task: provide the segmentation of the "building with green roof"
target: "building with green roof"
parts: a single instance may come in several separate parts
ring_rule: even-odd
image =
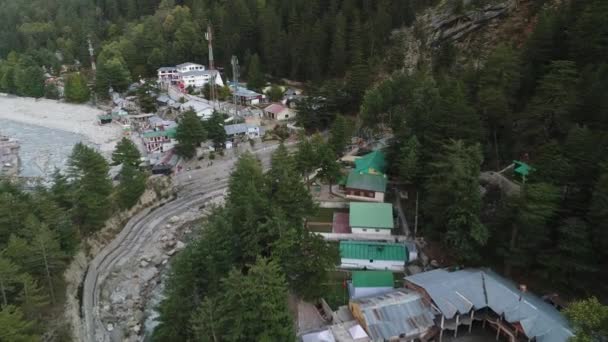
[[[157,138],[161,138],[159,137],[166,138],[175,139],[176,137],[177,127],[173,127],[165,130],[161,130],[145,132],[141,136],[146,139]]]
[[[352,279],[349,283],[348,289],[349,289],[350,298],[353,299],[375,295],[377,295],[388,292],[393,290],[394,286],[394,274],[390,271],[354,271],[352,274]]]
[[[352,202],[350,203],[349,218],[349,223],[352,233],[369,234],[376,234],[391,235],[391,231],[394,227],[393,210],[392,204],[388,203],[374,203]]]
[[[341,241],[339,246],[341,259],[341,268],[348,269],[382,270],[403,271],[405,264],[408,262],[409,256],[408,250],[405,244],[397,243],[390,243],[370,241]]]
[[[386,171],[386,163],[384,153],[378,150],[377,150],[363,156],[355,160],[355,172],[362,174],[370,174],[383,175]]]
[[[378,202],[384,202],[384,200],[387,184],[386,176],[377,174],[357,173],[356,171],[352,171],[348,176],[344,189],[346,198],[363,201]]]

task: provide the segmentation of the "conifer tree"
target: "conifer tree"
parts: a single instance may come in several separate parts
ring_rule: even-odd
[[[244,338],[259,341],[290,341],[295,338],[292,319],[289,313],[287,284],[278,264],[263,258],[259,258],[256,263],[250,266],[246,276],[239,270],[233,269],[222,283],[224,288],[217,301],[217,311],[218,331],[222,331],[222,338],[226,341],[240,341]],[[206,311],[200,311],[194,322],[195,326],[200,322],[209,321],[210,317],[205,316]],[[259,316],[260,309],[267,313]]]
[[[73,180],[74,194],[73,196],[72,219],[76,226],[80,228],[81,233],[86,234],[92,233],[101,227],[110,214],[111,206],[108,201],[112,190],[112,183],[108,175],[109,167],[105,159],[96,151],[80,143],[74,146],[73,150],[68,162],[70,176]]]
[[[133,166],[135,167],[139,166],[140,162],[141,155],[137,147],[132,140],[127,137],[123,137],[117,144],[115,149],[112,155],[112,165],[120,165],[120,164]]]
[[[33,323],[26,320],[21,310],[14,306],[9,305],[0,309],[0,340],[4,341],[25,342],[33,342],[40,341],[40,339],[34,332]]]
[[[264,76],[261,70],[261,65],[259,57],[256,53],[251,58],[248,65],[247,70],[247,87],[252,90],[259,91],[263,88],[265,83],[264,80]]]
[[[176,135],[178,142],[176,149],[177,153],[182,156],[187,158],[191,158],[195,156],[197,147],[206,139],[207,135],[200,120],[193,111],[188,111],[183,114],[182,120],[180,120]]]
[[[74,103],[83,103],[88,101],[90,97],[90,92],[85,78],[82,74],[78,73],[72,73],[67,76],[65,83],[65,87],[64,92],[66,101]]]

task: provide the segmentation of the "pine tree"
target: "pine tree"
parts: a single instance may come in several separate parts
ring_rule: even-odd
[[[100,55],[97,69],[95,90],[98,94],[104,97],[108,97],[110,87],[115,91],[121,92],[126,91],[131,81],[131,76],[127,66],[127,64],[117,46],[113,45],[107,45]]]
[[[194,157],[196,153],[196,149],[206,138],[207,133],[206,133],[200,120],[193,111],[188,111],[184,113],[177,129],[176,136],[178,143],[176,150],[179,155],[188,158]]]
[[[605,164],[601,174],[595,185],[591,202],[589,208],[588,216],[592,230],[592,238],[594,249],[597,254],[601,256],[598,260],[603,260],[605,265],[605,261],[608,260],[608,230],[605,228],[608,227],[608,169]]]
[[[4,341],[21,342],[33,342],[40,341],[40,339],[34,332],[33,323],[26,320],[21,310],[14,306],[5,306],[0,311],[0,340]]]
[[[254,156],[249,153],[241,155],[231,176],[229,182],[228,195],[227,199],[228,209],[232,217],[232,225],[235,230],[235,236],[239,242],[237,247],[242,253],[239,257],[242,264],[253,262],[257,256],[261,254],[275,238],[274,233],[266,231],[260,231],[260,224],[264,222],[271,208],[267,198],[266,180],[263,174],[261,166],[259,162]]]
[[[20,307],[28,318],[32,320],[39,320],[42,316],[41,308],[42,308],[49,304],[48,297],[39,286],[37,281],[27,273],[23,273],[19,275],[18,280],[20,287],[20,293],[17,299],[20,304]]]
[[[425,217],[428,221],[429,232],[435,236],[443,235],[444,242],[456,251],[461,259],[465,260],[474,261],[479,258],[479,248],[487,243],[490,234],[487,228],[480,221],[481,199],[479,189],[479,175],[482,158],[479,145],[467,146],[461,141],[453,141],[444,147],[444,152],[438,160],[432,164],[433,174],[426,184],[426,198],[424,204]],[[445,230],[445,235],[441,233]]]
[[[320,236],[300,227],[298,228],[287,228],[273,247],[273,257],[277,260],[286,276],[291,289],[304,298],[309,299],[316,299],[323,295],[323,284],[326,283],[329,277],[329,270],[333,268],[339,258],[339,254],[336,246],[328,243]]]
[[[329,183],[330,191],[332,184],[341,176],[340,170],[340,166],[336,159],[336,154],[334,150],[326,143],[316,144],[315,154],[317,159],[318,165],[318,171],[317,176],[321,179]]]
[[[226,132],[224,128],[224,118],[222,114],[216,111],[215,110],[210,118],[203,122],[203,126],[207,134],[209,139],[213,141],[215,147],[222,147],[227,140],[227,136]]]
[[[350,134],[349,123],[345,117],[341,115],[337,115],[330,129],[330,135],[328,143],[333,150],[339,155],[343,153],[346,147],[350,140]]]
[[[17,92],[18,95],[39,98],[44,96],[44,82],[42,69],[31,60],[22,58],[14,73],[14,80]]]
[[[310,184],[309,175],[316,169],[317,163],[317,159],[315,155],[315,149],[308,137],[302,135],[298,143],[298,149],[295,155],[295,159],[297,168],[305,178],[305,183],[310,191]]]
[[[278,264],[263,258],[259,258],[256,263],[250,266],[248,273],[244,275],[238,269],[233,269],[223,282],[224,290],[216,302],[218,304],[217,308],[219,327],[225,341],[240,341],[244,339],[249,339],[257,341],[289,341],[294,339],[293,322],[289,313],[287,284]],[[199,316],[198,321],[209,321],[209,317]],[[259,315],[260,310],[268,314]],[[198,311],[201,315],[205,313]]]
[[[1,303],[0,307],[6,307],[9,303],[8,299],[10,293],[14,291],[15,284],[18,280],[18,267],[13,263],[10,260],[0,257],[0,287]]]
[[[409,183],[413,183],[417,177],[419,173],[420,169],[420,165],[419,161],[420,157],[420,144],[415,135],[412,135],[408,140],[400,149],[399,154],[398,166],[399,174],[400,179]]]
[[[578,83],[578,73],[575,63],[570,61],[553,61],[550,66],[547,74],[540,80],[536,95],[532,98],[528,115],[531,120],[525,132],[529,139],[535,142],[540,137],[545,139],[558,138],[564,137],[569,130],[572,120],[571,115],[577,104],[577,97],[576,88],[572,86]]]
[[[109,167],[105,159],[96,151],[80,143],[74,146],[73,150],[68,162],[70,176],[73,180],[74,191],[73,196],[72,220],[83,234],[88,234],[93,232],[102,227],[105,221],[109,216],[111,212],[111,207],[108,201],[112,190],[112,183],[108,175]]]
[[[575,342],[601,341],[608,338],[608,306],[604,305],[594,297],[574,302],[565,310],[565,314],[574,328],[575,336],[569,340]]]
[[[282,143],[273,154],[272,157],[271,168],[266,175],[268,180],[268,186],[270,201],[270,205],[275,209],[281,209],[285,214],[288,222],[298,225],[302,223],[303,218],[313,213],[315,207],[309,191],[307,189],[302,181],[295,164],[295,160],[289,154],[285,146]]]
[[[31,273],[45,279],[47,283],[47,288],[51,302],[55,304],[55,292],[53,279],[57,277],[59,271],[63,269],[65,261],[65,255],[61,250],[57,236],[52,232],[43,224],[39,224],[35,227],[30,228],[33,229],[33,239],[28,250],[29,254],[27,260],[28,269]]]
[[[117,202],[120,209],[129,209],[136,204],[146,188],[146,174],[136,168],[136,167],[129,164],[123,164],[120,174],[120,185],[116,188]]]
[[[264,76],[261,70],[261,66],[258,54],[254,54],[251,58],[248,65],[247,70],[247,87],[252,90],[256,91],[260,91],[265,85]]]
[[[535,183],[526,185],[520,198],[511,202],[512,209],[511,216],[508,220],[511,232],[508,245],[501,250],[505,257],[505,273],[509,275],[513,267],[528,267],[533,264],[536,260],[539,249],[546,243],[549,236],[547,230],[547,224],[552,219],[556,212],[559,199],[559,191],[555,186],[545,183]]]
[[[595,266],[596,262],[591,243],[591,236],[588,224],[575,216],[564,220],[557,229],[558,234],[556,248],[540,255],[539,260],[545,269],[546,277],[554,284],[558,283],[583,290],[585,286],[583,285],[585,279],[589,280],[597,270]]]
[[[132,140],[127,137],[123,137],[117,144],[115,149],[112,155],[112,165],[120,165],[120,164],[133,166],[135,167],[139,166],[140,162],[141,155],[137,147]]]
[[[346,21],[342,13],[338,13],[335,19],[335,24],[330,53],[329,69],[332,75],[338,76],[342,76],[344,73],[347,60],[346,57]]]
[[[88,101],[90,97],[90,92],[85,78],[82,74],[78,73],[74,73],[68,75],[65,82],[65,88],[64,90],[66,101],[74,103],[83,103]]]

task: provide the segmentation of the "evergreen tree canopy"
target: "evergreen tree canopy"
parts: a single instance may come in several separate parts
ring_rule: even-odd
[[[177,129],[176,137],[178,141],[178,144],[176,148],[177,153],[182,156],[188,158],[194,157],[196,153],[196,149],[207,137],[207,133],[204,129],[201,120],[199,119],[194,111],[188,111],[184,113]]]

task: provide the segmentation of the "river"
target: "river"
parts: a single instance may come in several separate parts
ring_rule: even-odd
[[[89,144],[85,137],[74,133],[11,121],[0,119],[0,135],[5,135],[18,140],[20,144],[19,158],[21,162],[19,174],[24,177],[39,177],[48,178],[53,172],[55,168],[64,169],[67,163],[68,158],[75,144],[81,142]]]

